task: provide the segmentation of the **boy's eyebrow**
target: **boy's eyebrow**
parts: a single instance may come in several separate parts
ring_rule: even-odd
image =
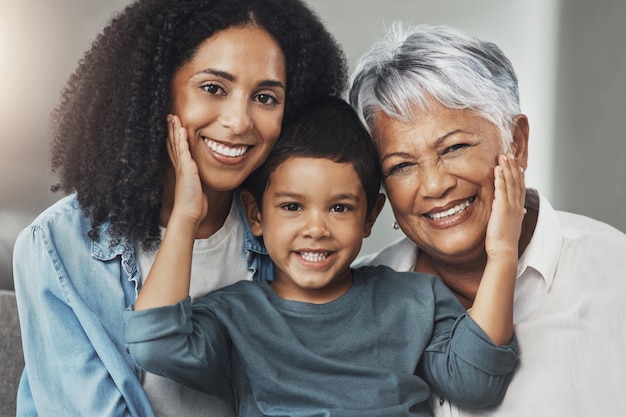
[[[335,197],[340,200],[345,200],[347,199],[351,200],[360,201],[360,197],[358,194],[350,193],[344,193],[337,196]]]
[[[272,194],[272,198],[302,198],[303,194],[291,191],[279,191]],[[359,194],[353,193],[343,193],[332,197],[336,200],[353,200],[357,202],[361,200]]]

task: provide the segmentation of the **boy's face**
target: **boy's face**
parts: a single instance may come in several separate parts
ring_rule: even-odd
[[[256,209],[256,220],[251,221],[252,231],[257,235],[262,234],[269,254],[276,266],[276,276],[272,286],[279,296],[287,299],[317,303],[328,302],[340,296],[350,288],[352,279],[349,267],[360,251],[363,238],[369,236],[374,220],[380,210],[372,210],[373,216],[368,216],[366,195],[361,182],[352,164],[334,162],[327,159],[305,158],[298,157],[288,160],[277,168],[271,175],[268,187],[264,193],[262,214]]]

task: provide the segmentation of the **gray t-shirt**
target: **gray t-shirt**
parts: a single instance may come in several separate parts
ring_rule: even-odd
[[[199,390],[212,393],[238,406],[239,416],[281,415],[298,416],[427,416],[431,414],[427,401],[431,385],[457,402],[475,406],[487,406],[502,399],[517,360],[515,344],[496,347],[464,310],[456,299],[437,277],[407,272],[401,274],[381,265],[354,270],[354,284],[348,292],[334,301],[322,305],[285,300],[279,297],[266,282],[239,282],[200,299],[192,306],[188,298],[173,306],[125,313],[128,347],[140,366]]]

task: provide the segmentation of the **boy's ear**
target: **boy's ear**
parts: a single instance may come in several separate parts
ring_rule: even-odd
[[[258,237],[262,235],[262,216],[261,212],[253,195],[249,191],[244,189],[240,194],[240,200],[245,211],[247,220],[250,226],[251,231],[254,235]]]
[[[383,208],[385,203],[386,199],[385,195],[381,193],[377,195],[376,201],[374,205],[369,212],[365,221],[363,237],[366,238],[370,236],[373,226],[376,220]]]

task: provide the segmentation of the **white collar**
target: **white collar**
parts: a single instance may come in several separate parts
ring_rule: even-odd
[[[528,245],[519,259],[517,277],[521,277],[526,270],[531,268],[538,272],[543,278],[546,284],[546,289],[551,287],[559,261],[563,239],[562,225],[556,212],[544,196],[539,193],[539,210],[537,222],[533,235]]]

